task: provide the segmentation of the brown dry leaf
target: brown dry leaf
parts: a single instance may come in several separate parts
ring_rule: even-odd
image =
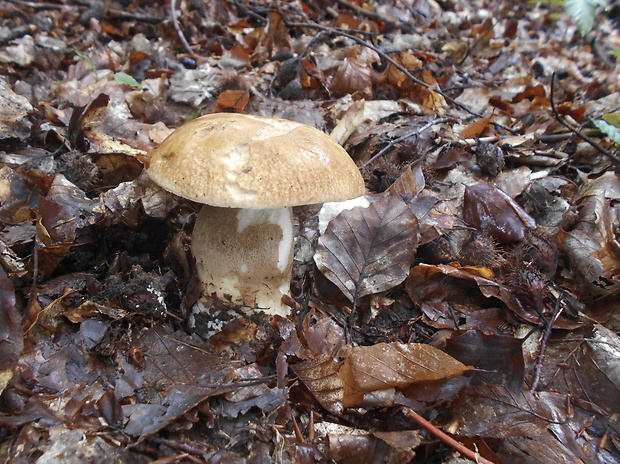
[[[250,99],[250,93],[246,90],[225,90],[218,95],[217,102],[216,111],[221,112],[226,112],[243,113]]]
[[[341,379],[338,374],[342,366],[342,362],[335,357],[331,353],[327,352],[317,356],[314,358],[291,366],[291,370],[296,374],[304,385],[312,394],[322,407],[331,413],[338,415],[342,413],[342,402],[344,387]]]
[[[522,350],[523,340],[518,339],[511,336],[497,335],[489,335],[477,330],[469,330],[461,334],[453,333],[446,341],[445,351],[460,361],[476,367],[482,371],[476,372],[472,378],[472,382],[485,382],[502,384],[514,391],[518,391],[523,387],[524,371],[524,360]]]
[[[400,196],[393,194],[382,194],[366,208],[360,207],[344,211],[331,221],[318,243],[315,261],[319,270],[340,289],[351,302],[355,302],[363,296],[388,290],[401,283],[407,276],[418,242],[417,219]]]
[[[315,398],[325,409],[334,414],[342,414],[342,403],[343,385],[338,373],[342,365],[342,356],[344,352],[345,343],[343,329],[330,318],[315,310],[311,310],[304,319],[299,334],[299,340],[295,341],[293,336],[287,345],[295,350],[290,353],[305,361],[290,365],[291,369]]]
[[[537,393],[524,390],[518,393],[511,391],[504,386],[493,384],[482,384],[470,389],[456,408],[456,417],[458,417],[458,430],[454,431],[461,435],[500,438],[520,436],[533,436],[543,433],[551,422],[567,420],[566,399],[563,395],[547,392]]]
[[[490,125],[495,115],[491,115],[484,118],[479,119],[468,125],[461,131],[460,136],[465,139],[473,138],[482,136],[486,132]]]
[[[277,57],[290,56],[291,52],[291,41],[288,27],[284,24],[284,19],[280,13],[276,12],[269,13],[267,30],[262,45],[267,48],[268,57]]]
[[[447,103],[444,97],[432,89],[432,87],[437,86],[437,82],[431,72],[427,69],[422,69],[422,81],[430,87],[426,87],[419,84],[414,84],[413,88],[410,94],[412,101],[416,102],[429,109],[439,114],[442,114]]]
[[[352,347],[349,351],[339,374],[344,386],[343,406],[348,407],[356,404],[363,400],[367,394],[374,394],[397,388],[402,389],[416,383],[451,379],[467,372],[470,368],[438,349],[426,344],[405,344],[397,342],[389,344],[383,343],[372,346]]]
[[[461,63],[468,55],[469,51],[469,47],[467,43],[462,41],[452,41],[447,43],[442,47],[442,51],[448,55],[453,61],[457,63]]]
[[[410,79],[401,71],[391,64],[389,64],[383,73],[381,77],[391,85],[402,91],[407,91],[414,85]],[[422,61],[409,52],[405,51],[402,51],[391,56],[394,60],[410,71],[420,69],[423,65]]]
[[[129,399],[135,396],[139,399],[123,406],[123,413],[128,420],[123,431],[130,435],[143,438],[156,432],[169,424],[207,398],[228,392],[235,388],[223,382],[225,377],[237,363],[211,353],[209,344],[198,344],[184,333],[172,331],[163,327],[154,327],[145,330],[136,337],[134,346],[141,349],[146,362],[137,376],[131,379],[128,365],[125,366],[128,385],[124,392]]]
[[[38,249],[38,269],[39,275],[45,278],[51,275],[69,251],[76,237],[76,227],[75,218],[68,209],[61,205],[45,198],[40,198],[36,224],[37,228],[37,236],[41,245]]]
[[[400,195],[417,195],[425,188],[425,178],[422,169],[423,163],[421,158],[407,166],[407,167],[401,175],[388,189]]]
[[[371,99],[373,95],[373,89],[371,76],[371,72],[367,64],[358,61],[354,59],[344,58],[342,65],[337,70],[329,87],[332,91],[344,94],[352,94],[357,92],[365,98]]]

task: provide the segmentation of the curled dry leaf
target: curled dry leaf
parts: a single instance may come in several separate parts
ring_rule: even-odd
[[[371,346],[352,347],[349,351],[339,374],[344,384],[343,406],[348,407],[361,402],[367,394],[375,395],[387,390],[398,388],[403,389],[415,383],[446,380],[462,375],[471,368],[431,345],[411,343],[407,344],[396,342],[391,344],[382,343]]]
[[[446,281],[446,276],[474,283],[485,298],[497,298],[521,319],[536,324],[540,324],[540,316],[532,306],[524,304],[517,297],[512,288],[497,281],[494,272],[486,267],[476,266],[441,265],[434,266],[425,264],[421,264],[412,268],[406,284],[406,289],[411,299],[419,304],[432,325],[439,328],[454,328],[454,320],[450,312],[451,305],[459,305],[459,310],[466,313],[474,312],[480,309],[477,305],[472,307],[466,306],[475,304],[462,296],[469,287],[463,282],[453,281]],[[554,328],[573,329],[581,326],[582,322],[566,317],[562,314],[554,323]]]
[[[312,309],[305,317],[299,332],[299,338],[293,336],[282,348],[303,361],[290,366],[292,370],[315,398],[325,409],[334,414],[342,414],[342,402],[343,386],[338,374],[345,348],[344,331],[330,318],[323,315],[318,311]]]
[[[490,184],[479,184],[466,188],[463,203],[463,220],[481,232],[489,234],[502,243],[510,243],[523,239],[527,231],[536,227],[534,219],[517,203],[508,195],[498,188]]]
[[[76,225],[74,221],[74,217],[66,208],[59,204],[44,198],[39,198],[39,211],[37,217],[37,235],[40,246],[38,250],[38,267],[39,275],[45,277],[49,277],[69,251],[76,237]]]
[[[481,118],[473,122],[468,125],[461,131],[460,136],[465,139],[483,136],[490,126],[493,120],[494,116],[492,113],[491,115],[487,117]]]
[[[401,283],[407,276],[418,243],[417,219],[405,202],[398,195],[386,194],[380,196],[366,208],[358,207],[343,212],[330,222],[324,234],[319,240],[315,259],[318,269],[343,292],[351,302],[356,302],[360,297],[388,290]]]
[[[423,167],[422,158],[409,165],[395,182],[391,185],[389,189],[401,195],[418,195],[425,187],[425,180],[422,168]]]
[[[579,211],[578,218],[572,228],[564,228],[565,232],[561,232],[560,238],[563,249],[566,254],[576,281],[581,288],[584,298],[600,297],[620,292],[620,241],[617,237],[620,220],[620,208],[616,205],[620,198],[620,182],[616,174],[608,173],[590,183],[581,196],[578,202]]]

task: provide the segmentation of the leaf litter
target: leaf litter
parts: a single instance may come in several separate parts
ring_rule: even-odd
[[[307,1],[279,3],[211,0],[201,3],[145,4],[41,3],[9,0],[0,6],[0,265],[0,361],[0,455],[6,462],[452,462],[455,458],[440,428],[470,449],[462,452],[473,462],[617,462],[619,453],[618,396],[618,146],[613,132],[600,128],[618,112],[620,39],[612,8],[596,10],[597,19],[588,35],[557,5],[544,3],[521,5],[472,3]],[[368,189],[364,205],[346,209],[319,227],[319,206],[295,208],[299,231],[292,288],[297,312],[290,322],[233,312],[221,302],[202,303],[190,250],[196,206],[162,191],[141,172],[144,155],[187,119],[219,110],[293,119],[332,133],[359,165]],[[421,428],[413,413],[429,420],[431,429]]]

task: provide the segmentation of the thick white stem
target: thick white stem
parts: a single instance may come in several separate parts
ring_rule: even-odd
[[[263,311],[269,314],[289,315],[292,309],[282,302],[283,296],[289,295],[293,252],[293,229],[291,208],[264,209],[250,209],[222,208],[205,205],[201,209],[194,228],[192,250],[196,259],[198,274],[204,286],[204,293],[234,304]]]

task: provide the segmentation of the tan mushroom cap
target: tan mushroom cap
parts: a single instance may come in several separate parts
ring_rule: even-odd
[[[196,202],[222,207],[263,209],[346,200],[365,194],[364,182],[357,167],[345,150],[321,131],[306,125],[282,119],[226,113],[215,113],[198,118],[181,126],[158,147],[149,153],[146,169],[151,179],[168,191]]]

